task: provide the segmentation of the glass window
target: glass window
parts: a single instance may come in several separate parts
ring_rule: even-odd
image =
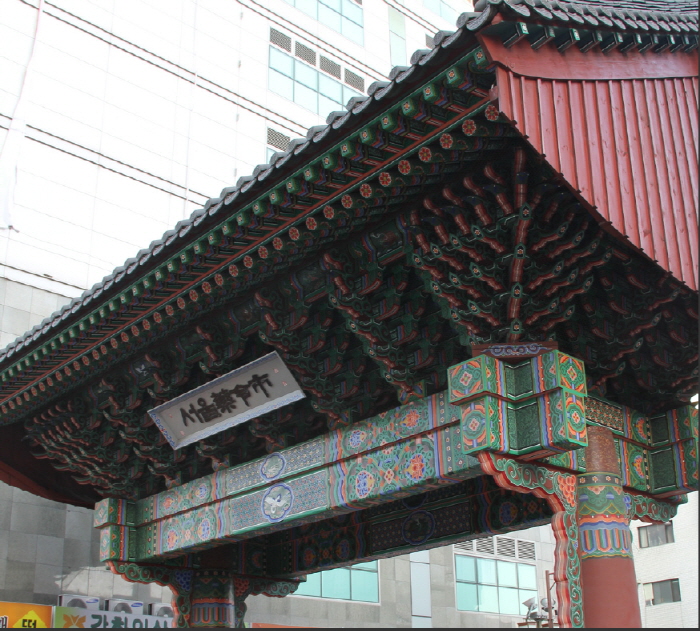
[[[318,72],[313,68],[298,60],[295,60],[294,69],[295,73],[294,77],[295,81],[299,82],[315,91],[318,91]]]
[[[330,28],[340,33],[347,38],[363,46],[363,9],[353,0],[287,0],[285,1]]]
[[[512,587],[518,587],[517,565],[510,562],[500,561],[497,562],[498,578],[498,582],[499,586]]]
[[[477,584],[457,582],[457,601],[458,605],[457,608],[462,611],[479,611],[478,607]]]
[[[458,16],[457,11],[453,8],[452,3],[447,0],[423,0],[424,6],[434,13],[441,16],[444,19],[454,24]]]
[[[537,598],[535,566],[520,563],[459,555],[455,555],[455,564],[457,609],[461,611],[475,611],[513,615],[524,615],[528,612],[522,603],[530,598]]]
[[[319,92],[328,98],[338,103],[342,103],[343,99],[343,86],[326,75],[319,74]]]
[[[536,590],[536,570],[535,566],[522,564],[518,564],[518,586],[522,589],[527,589]]]
[[[319,6],[318,17],[318,21],[330,28],[338,32],[342,32],[342,17],[340,13],[322,4]]]
[[[456,572],[457,580],[460,581],[477,582],[476,575],[475,558],[462,555],[456,555]]]
[[[496,564],[495,560],[478,558],[477,559],[478,582],[484,584],[490,584],[494,585],[497,584],[496,571]]]
[[[302,583],[294,594],[296,595],[379,603],[378,568],[376,560],[355,565],[350,567],[328,570],[308,575],[306,583]]]
[[[321,596],[321,573],[307,575],[307,579],[306,582],[300,584],[295,594],[300,595],[317,596]]]
[[[499,612],[502,614],[518,615],[520,612],[519,590],[506,587],[498,587],[498,596]]]
[[[346,568],[338,568],[321,573],[322,585],[322,595],[327,598],[350,599],[350,570]]]
[[[270,47],[270,68],[274,69],[284,74],[289,77],[294,77],[293,66],[293,58],[273,47]]]
[[[642,527],[638,529],[639,543],[640,548],[652,547],[674,542],[673,528],[672,523],[667,524],[658,524]]]
[[[363,27],[344,17],[342,20],[342,33],[345,37],[358,44],[363,46]]]
[[[307,64],[270,46],[269,77],[269,88],[274,92],[288,99],[313,112],[324,115],[343,106],[354,96],[359,96],[359,93],[320,72]]]
[[[390,57],[391,66],[404,66],[406,63],[406,46],[405,23],[404,15],[392,7],[389,7],[389,21]]]
[[[669,580],[646,584],[644,584],[644,592],[647,605],[658,605],[666,603],[681,601],[680,587],[678,578]]]

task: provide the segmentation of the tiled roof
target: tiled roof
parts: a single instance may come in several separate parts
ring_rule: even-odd
[[[394,67],[387,82],[375,82],[369,86],[367,97],[354,97],[346,105],[347,111],[330,112],[324,125],[309,128],[305,138],[293,139],[287,151],[273,154],[270,163],[256,166],[251,176],[241,177],[235,186],[223,189],[219,197],[210,199],[206,204],[150,245],[67,305],[7,346],[0,354],[0,365],[17,360],[19,351],[33,347],[40,339],[44,342],[64,329],[68,320],[98,307],[98,303],[114,297],[143,275],[193,241],[194,235],[222,220],[225,213],[244,206],[269,187],[269,180],[285,177],[287,163],[313,160],[331,144],[340,140],[383,108],[385,97],[398,98],[403,95],[411,79],[420,79],[430,74],[432,68],[450,63],[454,50],[465,35],[487,26],[500,11],[509,19],[547,21],[576,28],[595,28],[663,33],[698,33],[697,3],[686,0],[595,0],[564,2],[545,0],[477,0],[475,13],[464,13],[458,18],[456,32],[439,31],[434,38],[434,48],[414,51],[408,67]]]
[[[568,25],[573,28],[596,28],[663,33],[698,33],[698,3],[691,0],[594,0],[562,2],[547,0],[478,0],[475,5],[477,13],[461,15],[458,25],[476,31],[486,25],[499,13],[503,12],[504,16],[524,20],[530,19]]]

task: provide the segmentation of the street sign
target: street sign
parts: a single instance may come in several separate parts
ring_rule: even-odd
[[[150,415],[173,449],[178,449],[294,402],[306,396],[276,351],[265,356],[199,387],[149,411]]]
[[[0,602],[0,629],[9,628],[52,628],[52,607],[50,606],[24,603]]]

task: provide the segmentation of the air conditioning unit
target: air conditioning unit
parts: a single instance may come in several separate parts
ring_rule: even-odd
[[[108,611],[130,614],[143,614],[144,610],[144,603],[140,601],[135,601],[119,599],[109,599],[105,601],[106,609]]]
[[[174,618],[174,612],[171,604],[167,603],[153,603],[148,606],[149,615],[167,618]]]
[[[58,605],[62,607],[68,607],[81,608],[91,610],[100,610],[100,598],[81,595],[63,594],[58,596]]]

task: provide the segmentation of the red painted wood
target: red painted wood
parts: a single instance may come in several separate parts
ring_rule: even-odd
[[[661,120],[654,82],[645,80],[644,85],[649,114],[649,119],[654,159],[654,163],[656,167],[656,184],[658,188],[660,200],[660,207],[657,213],[653,218],[653,229],[658,232],[663,242],[665,250],[665,258],[657,257],[664,268],[670,269],[673,256],[669,249],[673,245],[668,243],[664,223],[665,218],[672,219],[672,201],[670,189],[669,172],[667,168],[663,134],[661,127]]]
[[[617,232],[692,289],[698,289],[698,266],[700,262],[698,235],[698,97],[697,56],[685,54],[583,54],[573,47],[563,55],[549,46],[534,52],[528,45],[517,45],[509,50],[492,38],[482,37],[489,58],[496,63],[501,110],[547,160]],[[534,75],[527,76],[513,72],[514,68]]]
[[[584,627],[609,629],[622,628],[641,628],[641,619],[634,565],[632,558],[616,558],[594,558],[581,561],[581,585],[583,596]]]
[[[611,81],[608,86],[610,93],[616,155],[617,172],[619,178],[620,196],[625,198],[629,206],[621,210],[621,220],[624,227],[624,234],[634,242],[639,242],[638,216],[639,212],[635,191],[627,126],[626,105],[623,96],[622,82]]]
[[[576,174],[577,172],[576,168],[571,113],[571,106],[569,96],[569,82],[554,82],[553,86],[555,121],[555,126],[558,131],[558,155],[562,172],[574,174],[574,179],[570,182],[574,187],[578,189]]]
[[[636,228],[634,232],[630,232],[630,226],[626,227],[632,241],[639,244],[644,251],[649,252],[653,250],[653,242],[651,238],[651,224],[649,212],[649,197],[645,186],[634,186],[634,177],[644,173],[644,165],[641,153],[632,149],[640,145],[639,116],[625,116],[627,147],[629,154],[631,187],[633,192],[636,210],[636,221],[632,221]],[[625,110],[637,111],[633,82],[626,81],[620,84]]]
[[[541,118],[541,133],[542,153],[546,156],[548,161],[557,172],[561,172],[561,165],[559,157],[559,141],[557,131],[552,90],[553,82],[536,79],[539,104],[538,108]]]
[[[621,196],[619,186],[619,178],[617,148],[615,142],[613,120],[614,116],[609,83],[601,81],[595,83],[595,96],[598,107],[598,121],[600,132],[602,155],[602,163],[603,171],[597,176],[605,185],[607,201],[606,217],[618,230],[624,234],[624,221]]]
[[[685,275],[692,274],[693,268],[690,242],[685,210],[685,198],[692,193],[689,176],[685,173],[684,159],[679,160],[677,145],[678,138],[673,132],[673,128],[680,129],[675,93],[670,80],[654,82],[656,89],[666,153],[667,161],[667,168],[669,172],[670,190],[673,201],[672,209],[676,226],[679,263]]]
[[[648,198],[649,235],[652,246],[649,253],[652,258],[666,257],[665,243],[661,240],[661,233],[658,228],[657,220],[661,210],[661,199],[659,189],[655,184],[657,176],[656,168],[656,159],[653,152],[648,104],[643,81],[634,81],[633,85],[635,96],[635,106],[639,122],[640,136],[639,151],[644,168],[642,188],[646,190]],[[659,261],[662,266],[665,262]]]
[[[586,196],[587,191],[581,191],[606,219],[608,218],[605,212],[607,208],[607,190],[605,186],[605,180],[600,178],[601,168],[604,162],[604,152],[602,143],[595,83],[586,81],[583,85],[583,102],[575,105],[584,110],[582,115],[588,119],[587,131],[588,144],[590,155],[586,157],[589,162],[593,176],[591,189],[588,196]]]

